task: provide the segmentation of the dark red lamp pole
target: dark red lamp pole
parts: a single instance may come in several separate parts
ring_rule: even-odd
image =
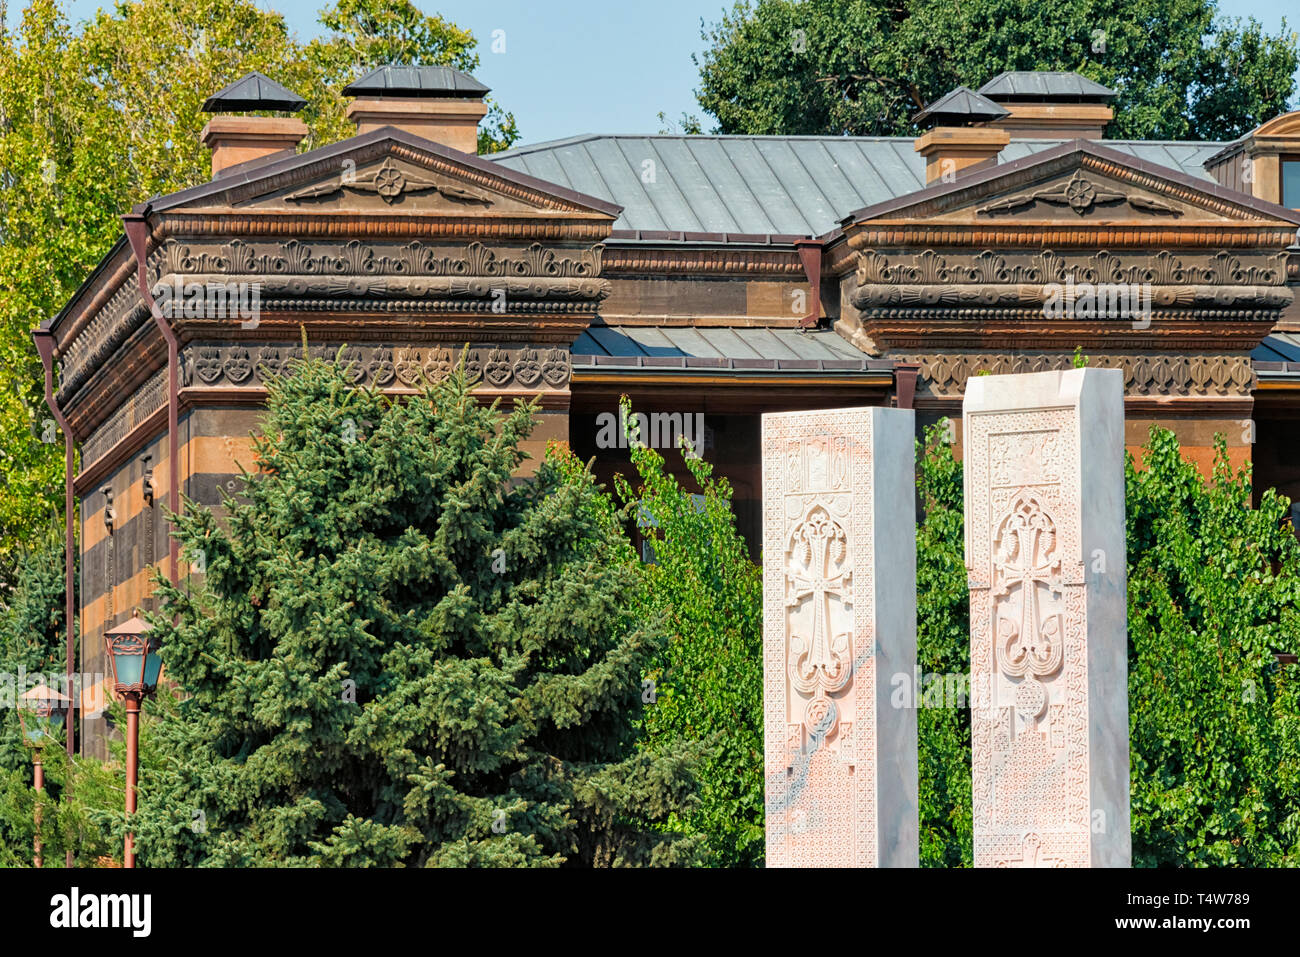
[[[129,827],[129,817],[135,813],[138,764],[138,727],[140,705],[144,697],[152,694],[156,688],[161,668],[158,641],[149,637],[149,624],[137,616],[105,633],[108,657],[113,676],[115,691],[125,699],[127,724],[126,731],[126,813],[128,817],[128,832],[125,839],[124,868],[134,868],[133,834]]]
[[[57,738],[72,699],[42,684],[25,692],[19,699],[19,716],[21,731],[24,742],[32,751],[33,757],[35,801],[34,818],[36,833],[34,843],[34,867],[42,868],[42,845],[40,833],[42,818],[41,796],[44,789],[44,777],[42,759],[42,750],[47,742]]]

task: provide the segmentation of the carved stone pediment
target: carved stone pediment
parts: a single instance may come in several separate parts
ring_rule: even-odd
[[[1182,225],[1187,222],[1235,222],[1246,218],[1208,195],[1183,184],[1156,181],[1149,177],[1137,177],[1087,164],[1052,175],[1030,179],[1013,175],[991,189],[986,185],[963,198],[953,197],[954,201],[928,218],[938,221],[978,224],[996,224],[1008,221],[1062,225]]]
[[[1220,226],[1274,228],[1294,234],[1295,226],[1283,213],[1247,195],[1227,192],[1210,180],[1146,162],[1103,143],[1075,142],[1011,162],[961,175],[949,183],[940,182],[914,194],[862,210],[844,229],[855,249],[880,243],[872,229],[887,226],[913,231],[930,226],[982,231],[987,237],[1014,228],[1054,230],[1083,245],[1090,229],[1107,226],[1133,231],[1156,227],[1183,232]],[[1141,236],[1133,234],[1133,244],[1141,244]]]
[[[453,170],[432,170],[408,161],[385,156],[368,162],[358,163],[347,157],[340,159],[335,172],[286,189],[280,189],[240,204],[241,209],[288,209],[306,212],[329,211],[383,212],[387,210],[411,212],[479,214],[486,212],[515,213],[544,209],[544,205],[495,190],[475,177],[459,175]]]
[[[619,210],[615,205],[527,177],[505,167],[389,128],[357,137],[336,146],[265,164],[167,198],[162,207],[170,212],[186,211],[291,212],[305,215],[346,213],[371,214],[390,213],[475,216],[518,216],[530,213],[591,215],[612,222]]]
[[[1119,184],[1111,185],[1093,175],[1087,175],[1078,169],[1064,183],[1059,179],[1046,186],[1000,198],[976,209],[976,216],[991,216],[1032,210],[1038,214],[1050,208],[1068,209],[1078,217],[1104,216],[1107,211],[1131,216],[1135,213],[1179,218],[1189,211],[1185,205],[1175,204],[1144,191],[1132,188],[1116,188]]]

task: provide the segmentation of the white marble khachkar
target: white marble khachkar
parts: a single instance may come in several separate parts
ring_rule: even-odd
[[[1128,867],[1130,862],[1123,381],[1120,369],[1079,369],[1018,375],[970,377],[967,384],[963,412],[966,561],[970,583],[974,850],[975,867]]]
[[[764,415],[762,420],[764,601],[764,691],[766,810],[766,862],[768,866],[827,867],[918,866],[916,710],[891,705],[892,678],[913,675],[916,655],[914,413],[884,407]]]

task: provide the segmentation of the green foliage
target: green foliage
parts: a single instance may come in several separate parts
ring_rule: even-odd
[[[1300,547],[1286,518],[1290,502],[1270,489],[1253,509],[1248,471],[1232,475],[1224,441],[1219,440],[1213,478],[1208,482],[1183,458],[1173,433],[1153,427],[1140,470],[1127,463],[1129,686],[1133,860],[1137,866],[1290,866],[1300,859],[1300,667],[1279,665],[1272,652],[1300,649]],[[927,512],[918,534],[918,655],[922,669],[941,673],[968,670],[968,607],[965,594],[960,468],[937,425],[919,450],[919,484]],[[970,739],[968,712],[923,707],[918,713],[921,760],[921,849],[924,864],[970,864]]]
[[[741,0],[702,36],[709,46],[700,60],[699,103],[719,120],[718,132],[754,134],[909,135],[913,114],[960,83],[975,88],[1005,70],[1073,70],[1118,91],[1108,135],[1119,138],[1228,140],[1285,111],[1300,57],[1295,33],[1267,34],[1257,21],[1220,18],[1215,0],[1045,0],[1029,5],[1020,0],[908,0],[890,5],[861,0]]]
[[[1148,866],[1296,866],[1300,858],[1300,666],[1280,666],[1272,653],[1300,651],[1300,546],[1287,519],[1289,501],[1270,489],[1252,509],[1249,470],[1232,473],[1224,440],[1219,436],[1212,479],[1205,483],[1194,466],[1183,460],[1171,432],[1153,428],[1138,470],[1130,458],[1126,470],[1127,497],[1133,847],[1135,863]]]
[[[917,661],[924,683],[918,710],[920,855],[921,866],[940,867],[971,866],[972,854],[971,728],[968,701],[945,699],[937,702],[924,696],[935,688],[948,692],[950,679],[963,688],[962,683],[947,676],[966,676],[969,672],[969,606],[963,540],[962,467],[953,454],[951,421],[944,419],[926,430],[924,440],[917,443],[917,485],[924,516],[917,528]],[[941,683],[926,680],[933,674]]]
[[[64,572],[62,535],[52,528],[19,560],[16,584],[0,607],[0,681],[5,681],[5,703],[0,708],[0,866],[29,866],[33,833],[32,755],[23,742],[17,711],[7,701],[8,694],[20,695],[42,675],[48,685],[51,673],[62,675],[64,668]],[[62,778],[54,766],[47,785],[53,797],[61,792]],[[64,753],[59,745],[52,743],[46,750],[59,753],[46,762],[55,766]]]
[[[519,404],[508,415],[479,405],[462,370],[424,395],[399,404],[372,390],[356,390],[335,364],[305,360],[269,394],[268,412],[254,444],[259,464],[223,528],[207,510],[189,505],[176,531],[187,555],[203,552],[207,575],[178,589],[158,581],[163,607],[150,621],[162,640],[168,673],[187,694],[173,718],[157,725],[158,765],[143,769],[138,842],[144,865],[529,866],[690,863],[699,841],[664,832],[658,825],[689,808],[698,748],[676,740],[654,750],[636,749],[643,673],[664,636],[629,600],[639,586],[614,529],[598,521],[594,479],[544,460],[531,480],[512,479],[525,457],[519,446],[533,428],[536,407]],[[207,825],[201,834],[191,824],[200,811]]]
[[[636,473],[636,488],[622,475],[615,479],[619,499],[636,513],[643,537],[653,549],[654,563],[644,567],[644,618],[665,620],[670,639],[648,674],[656,702],[646,710],[646,747],[669,747],[676,741],[707,741],[711,751],[699,770],[699,803],[686,814],[673,817],[668,825],[705,838],[711,864],[726,866],[760,866],[764,853],[764,808],[762,678],[762,583],[760,569],[751,561],[731,508],[732,490],[727,480],[713,478],[711,465],[684,446],[683,460],[700,493],[698,499],[667,471],[663,455],[633,442],[630,454]],[[625,398],[620,413],[635,431],[636,420]]]
[[[404,60],[476,68],[473,36],[438,17],[426,17],[408,0],[342,0],[321,15],[327,35],[302,45],[287,30],[283,17],[249,0],[129,0],[101,10],[74,28],[58,0],[30,0],[16,29],[0,24],[0,241],[0,472],[0,595],[12,587],[22,551],[62,514],[63,442],[43,402],[43,373],[29,332],[60,309],[122,233],[121,215],[140,201],[209,180],[211,156],[198,139],[207,117],[201,110],[203,99],[250,70],[265,72],[309,100],[301,115],[310,128],[304,150],[352,136],[340,87],[362,69],[399,55]],[[494,104],[480,131],[480,150],[504,149],[519,137],[514,118]]]
[[[1081,346],[1076,346],[1072,359],[1072,368],[1078,369],[1087,367],[1091,358],[1083,354]]]

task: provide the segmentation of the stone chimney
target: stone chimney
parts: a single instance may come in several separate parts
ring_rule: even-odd
[[[356,97],[347,109],[347,116],[356,124],[358,133],[363,134],[387,126],[394,127],[431,141],[471,154],[478,152],[478,125],[488,111],[483,98],[490,90],[470,75],[448,67],[386,65],[371,71],[344,88],[343,94]]]
[[[1204,162],[1204,167],[1220,185],[1295,209],[1300,209],[1300,110],[1277,116],[1228,144]]]
[[[262,74],[253,71],[204,101],[203,111],[215,114],[201,131],[201,143],[212,150],[212,174],[214,179],[226,174],[231,168],[255,161],[276,159],[291,155],[309,130],[303,122],[293,117],[223,115],[243,111],[266,111],[295,112],[305,106],[305,100]]]
[[[913,118],[915,123],[931,128],[916,140],[913,148],[926,159],[926,185],[939,181],[952,181],[966,169],[987,162],[996,162],[996,157],[1010,141],[1010,135],[1004,130],[993,128],[990,124],[1009,115],[1007,111],[964,86],[959,86],[932,103]]]
[[[1117,95],[1113,90],[1073,72],[1030,71],[1026,72],[1004,72],[979,88],[978,93],[1004,108],[1009,114],[992,125],[1008,131],[1013,139],[1082,139],[1100,140],[1114,113],[1109,103]]]

